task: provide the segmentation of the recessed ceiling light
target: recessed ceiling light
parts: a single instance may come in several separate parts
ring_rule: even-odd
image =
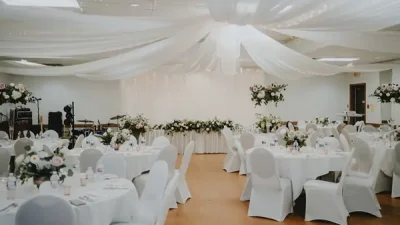
[[[139,5],[140,4],[136,4],[134,3],[129,5],[132,7],[138,7]]]
[[[350,62],[359,60],[359,58],[319,58],[321,59],[317,59],[317,61],[321,61],[334,62]]]

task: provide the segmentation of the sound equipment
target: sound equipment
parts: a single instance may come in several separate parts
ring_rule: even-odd
[[[10,110],[10,120],[9,122],[14,125],[13,138],[14,139],[16,139],[18,135],[18,132],[24,132],[22,131],[27,130],[31,131],[32,127],[32,112],[27,108],[17,108],[14,110]]]
[[[63,135],[63,128],[62,113],[58,111],[59,112],[49,112],[48,121],[48,129],[56,131],[59,135],[61,138]]]

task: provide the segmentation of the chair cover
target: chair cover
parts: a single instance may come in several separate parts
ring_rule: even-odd
[[[369,124],[368,124],[363,127],[363,131],[371,133],[372,132],[378,132],[378,130],[373,126]]]
[[[337,126],[337,130],[340,135],[344,129],[344,127],[347,125],[345,123],[341,123]]]
[[[340,179],[339,183],[334,183],[318,180],[314,180],[308,181],[304,184],[304,188],[306,193],[306,208],[305,221],[320,220],[324,220],[332,222],[338,224],[343,225],[347,225],[347,218],[349,214],[344,203],[342,191],[343,189],[343,184],[352,158],[353,150],[348,157],[342,171],[342,175]],[[325,206],[329,205],[329,207]]]
[[[103,164],[104,166],[104,173],[107,174],[111,174],[116,175],[121,178],[125,178],[126,177],[127,169],[127,164],[125,158],[122,154],[116,153],[110,153],[103,155],[98,161],[96,167],[96,171],[99,164]]]
[[[229,128],[225,127],[222,131],[226,145],[227,149],[227,155],[225,156],[223,168],[225,170],[229,173],[235,172],[240,170],[240,159],[236,149],[233,144],[234,138],[232,132]]]
[[[8,168],[10,160],[11,157],[9,152],[8,149],[0,147],[0,176],[7,176],[8,174],[9,169]]]
[[[245,152],[246,151],[249,149],[254,147],[255,138],[253,134],[249,133],[243,133],[240,137],[240,141],[242,146]]]
[[[30,138],[34,138],[35,136],[35,135],[32,131],[24,130],[23,133],[24,137],[27,137],[28,135],[28,131],[30,134]]]
[[[18,209],[15,218],[15,225],[56,225],[76,225],[76,216],[74,210],[69,202],[57,196],[53,195],[38,195],[24,202]]]
[[[170,143],[170,142],[168,138],[164,136],[159,136],[155,138],[152,143],[152,146],[162,148],[166,147],[171,144]]]
[[[83,134],[82,134],[80,135],[79,135],[75,143],[74,148],[82,148],[82,143],[84,139],[85,138]]]
[[[174,192],[176,197],[177,190],[178,192],[179,190],[179,181],[181,180],[181,176],[182,174],[178,171],[177,171],[169,182],[165,190],[164,196],[162,201],[161,208],[158,214],[157,219],[156,225],[162,225],[164,224],[167,217],[170,206],[171,199],[172,200],[174,200]],[[185,154],[190,153],[190,151],[194,152],[194,146],[194,142],[192,142],[190,143],[189,143],[185,151]],[[188,146],[192,143],[193,143],[193,146]],[[190,157],[189,155],[189,160],[186,161],[190,161]],[[192,150],[189,149],[192,148]]]
[[[44,132],[43,135],[45,138],[54,139],[58,139],[59,137],[58,133],[56,131],[52,130],[48,130]]]
[[[235,148],[236,148],[239,155],[240,161],[240,166],[239,175],[247,175],[246,158],[246,154],[243,148],[241,143],[237,140],[235,140]]]
[[[316,144],[318,136],[318,132],[316,131],[315,131],[309,136],[308,141],[308,146],[314,148],[316,148]]]
[[[323,143],[324,141],[326,146],[329,150],[333,150],[335,151],[339,149],[340,149],[340,143],[337,138],[331,137],[325,137],[321,140],[323,140]]]
[[[178,203],[184,204],[187,200],[187,199],[191,198],[191,194],[186,181],[186,173],[190,163],[191,157],[195,148],[195,144],[192,140],[187,146],[185,150],[179,170],[180,178],[177,182],[178,182],[177,187],[177,189],[175,193],[175,197]],[[172,182],[172,181],[173,180],[169,181]]]
[[[266,148],[258,148],[252,151],[249,158],[252,172],[251,176],[252,188],[249,207],[248,216],[256,216],[270,218],[279,221],[283,221],[288,214],[292,212],[292,190],[290,181],[279,177],[274,157]]]
[[[25,154],[26,150],[25,147],[28,146],[33,146],[34,144],[32,140],[27,138],[19,138],[14,145],[15,154],[15,158],[16,158],[21,155]]]
[[[305,132],[306,130],[306,125],[305,121],[301,120],[297,122],[297,126],[299,130]]]
[[[83,139],[82,144],[82,148],[86,149],[89,148],[95,148],[101,146],[101,144],[100,139],[92,135],[89,135],[89,136]]]
[[[364,125],[364,121],[357,121],[354,125],[356,128],[357,132],[361,132],[362,131],[365,124]]]
[[[357,128],[355,126],[351,125],[346,125],[344,128],[344,130],[346,130],[350,133],[356,133],[357,132]]]
[[[390,125],[384,124],[380,126],[380,130],[384,132],[387,132],[391,131],[391,127],[389,126]]]
[[[9,139],[9,135],[4,131],[0,131],[0,140],[8,140]]]
[[[400,143],[397,143],[395,147],[395,163],[393,176],[392,191],[392,198],[400,197]]]
[[[338,141],[340,137],[340,135],[337,129],[332,129],[331,132],[332,130],[333,137],[337,139]]]
[[[349,144],[344,134],[342,134],[344,133],[340,134],[340,140],[341,146],[343,151],[347,152],[351,151]]]
[[[295,129],[294,125],[290,122],[288,122],[288,129],[292,131],[296,130]]]
[[[363,140],[355,136],[354,141],[354,149],[355,147],[353,158],[354,163],[351,166],[351,168],[349,172],[349,175],[356,176],[363,176],[361,177],[369,176],[372,171],[373,158],[371,150],[368,144]]]
[[[317,131],[318,129],[317,130],[317,125],[310,123],[309,122],[306,126],[306,132],[310,132],[310,130]]]
[[[348,144],[349,144],[350,148],[354,147],[353,146],[353,141],[349,133],[346,129],[343,129],[341,133],[342,134],[344,135],[346,139]]]
[[[95,169],[98,161],[103,155],[103,154],[100,150],[96,149],[86,149],[81,153],[80,158],[80,171],[81,173],[85,173],[89,167],[92,167],[93,171]]]

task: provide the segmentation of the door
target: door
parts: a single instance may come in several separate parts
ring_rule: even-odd
[[[364,83],[362,84],[351,84],[350,87],[350,111],[354,111],[358,114],[362,114],[364,116],[360,117],[351,117],[350,120],[350,124],[353,124],[358,121],[366,121],[366,84]]]

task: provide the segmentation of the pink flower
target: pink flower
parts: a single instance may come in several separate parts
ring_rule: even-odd
[[[142,127],[141,124],[137,124],[136,127],[136,129],[140,129]]]
[[[265,88],[268,90],[272,90],[272,86],[270,85]]]
[[[53,166],[58,167],[64,164],[64,160],[60,157],[58,156],[54,156],[51,162]]]
[[[25,92],[25,88],[23,87],[19,87],[19,91],[20,93],[24,93]]]
[[[258,90],[258,88],[257,87],[253,87],[252,90],[253,92],[257,92]]]
[[[392,91],[393,89],[393,87],[392,86],[388,86],[387,89],[388,91]]]
[[[4,83],[0,83],[0,90],[3,90],[6,86]]]

